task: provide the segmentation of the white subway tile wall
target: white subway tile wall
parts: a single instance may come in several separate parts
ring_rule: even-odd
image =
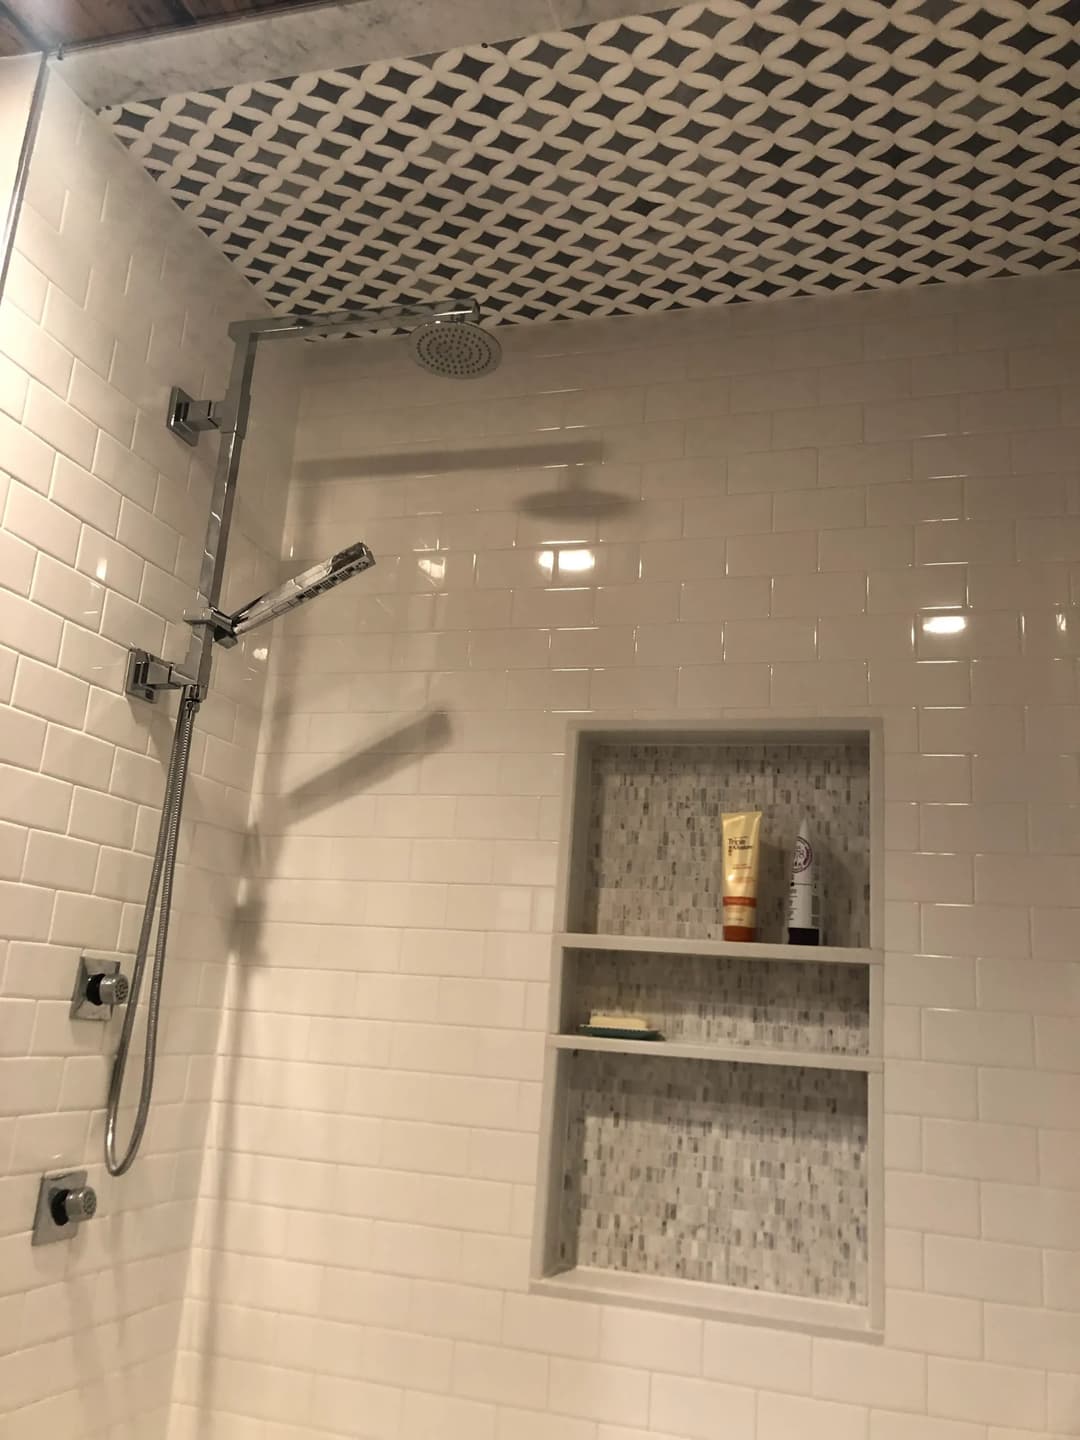
[[[192,451],[163,431],[168,386],[179,381],[197,394],[223,391],[231,349],[224,330],[229,318],[258,312],[248,291],[167,203],[55,74],[51,77],[0,319],[0,757],[0,988],[0,1432],[6,1440],[36,1440],[47,1434],[151,1440],[164,1437],[204,1140],[228,945],[246,824],[266,657],[251,645],[218,661],[214,695],[199,717],[182,844],[155,1106],[141,1156],[125,1180],[109,1181],[101,1163],[104,1101],[119,1027],[72,1023],[67,1013],[80,949],[133,950],[156,830],[170,730],[169,715],[122,696],[125,647],[135,639],[180,659],[187,641],[180,614],[192,597],[205,533],[213,444]],[[293,427],[288,376],[265,371],[230,557],[229,584],[239,603],[276,577]],[[29,1232],[41,1171],[88,1165],[101,1208],[75,1242],[32,1251]]]
[[[1080,359],[1080,281],[1063,276],[506,331],[502,370],[457,389],[411,370],[399,344],[324,345],[309,352],[285,542],[291,564],[361,535],[377,552],[377,569],[285,622],[260,735],[252,877],[232,970],[176,1395],[173,1440],[385,1437],[389,1440],[1000,1440],[1080,1434],[1080,963],[1079,428],[1067,381]],[[565,719],[585,711],[629,715],[882,714],[887,729],[887,1316],[884,1344],[861,1344],[529,1296],[527,1270]]]

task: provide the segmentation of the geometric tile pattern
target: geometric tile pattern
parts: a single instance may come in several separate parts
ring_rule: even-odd
[[[590,316],[1071,268],[1080,263],[1080,128],[1075,124],[1080,50],[1074,0],[717,0],[517,39],[118,106],[103,112],[121,140],[274,307],[295,310],[410,301],[457,293],[479,296],[498,322]]]
[[[560,1218],[560,1267],[588,1266],[859,1304],[867,1299],[866,1075],[854,1072],[578,1052],[570,1060]]]
[[[791,861],[800,819],[809,814],[821,893],[821,942],[827,945],[869,945],[869,748],[865,739],[837,744],[746,744],[596,743],[590,748],[589,807],[580,929],[592,933],[695,939],[722,939],[722,813],[749,810],[762,811],[757,916],[757,941],[784,942]]]
[[[820,1053],[866,1055],[869,1047],[869,976],[866,966],[790,961],[577,951],[568,972],[573,1010],[572,1025],[587,1023],[592,1010],[622,1016],[641,1015],[670,1042],[801,1049]]]

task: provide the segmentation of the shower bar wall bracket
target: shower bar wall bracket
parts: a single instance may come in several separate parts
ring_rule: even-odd
[[[155,704],[160,693],[184,688],[196,684],[194,678],[188,675],[177,665],[138,647],[129,647],[124,686],[125,694]]]
[[[222,429],[221,401],[195,400],[180,385],[171,388],[166,423],[166,428],[189,446],[197,446],[201,432]]]

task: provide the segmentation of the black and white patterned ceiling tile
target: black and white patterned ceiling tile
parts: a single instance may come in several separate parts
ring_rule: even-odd
[[[420,300],[449,293],[477,294],[502,321],[565,318],[1073,268],[1080,262],[1080,0],[716,0],[509,41],[119,106],[102,114],[157,181],[275,307],[296,310]]]

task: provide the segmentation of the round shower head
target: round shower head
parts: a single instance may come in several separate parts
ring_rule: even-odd
[[[411,332],[410,347],[413,357],[420,366],[441,377],[460,379],[475,378],[489,373],[498,367],[501,359],[501,345],[494,335],[469,319],[444,318],[425,322]]]

